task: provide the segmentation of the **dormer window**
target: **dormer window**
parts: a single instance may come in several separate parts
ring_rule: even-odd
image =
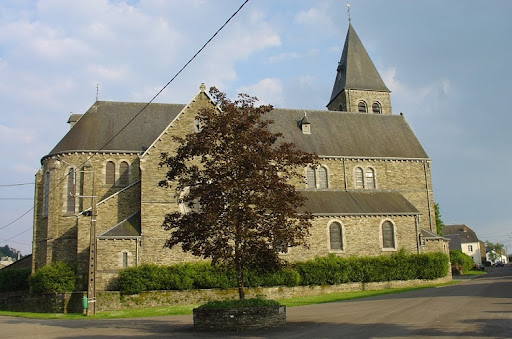
[[[362,101],[359,101],[358,106],[358,112],[362,113],[366,113],[368,112],[367,107],[367,106],[366,102]]]
[[[381,106],[380,103],[376,102],[374,102],[372,106],[372,112],[375,114],[381,114],[382,112]]]
[[[303,118],[302,117],[301,123],[300,123],[303,134],[311,134],[311,125],[308,120],[307,117],[306,112]]]

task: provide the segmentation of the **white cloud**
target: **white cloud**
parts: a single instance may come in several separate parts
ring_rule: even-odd
[[[238,93],[245,93],[251,96],[256,96],[259,100],[258,104],[271,104],[275,106],[279,106],[282,102],[283,92],[283,87],[280,79],[274,78],[265,78],[254,84],[253,85],[243,86],[238,89]]]
[[[332,19],[331,15],[331,11],[330,4],[326,2],[317,2],[314,4],[318,7],[312,7],[305,11],[301,11],[296,15],[295,20],[297,23],[302,24],[323,32],[325,34],[331,34],[337,32],[337,26]]]

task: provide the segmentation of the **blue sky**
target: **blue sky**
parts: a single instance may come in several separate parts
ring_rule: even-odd
[[[375,0],[353,0],[351,4],[352,24],[391,91],[394,114],[403,113],[432,160],[434,198],[440,205],[444,223],[465,223],[476,231],[480,239],[504,243],[512,253],[511,180],[507,178],[512,171],[512,118],[510,98],[512,91],[512,21],[509,16],[512,11],[512,2],[507,0],[482,1],[464,0],[445,1]],[[0,6],[0,149],[2,160],[0,185],[33,182],[41,157],[48,153],[69,128],[66,122],[71,112],[83,113],[94,103],[98,83],[100,100],[148,102],[241,4],[242,0],[135,1],[1,0]],[[258,96],[263,102],[286,108],[324,109],[329,99],[348,25],[345,0],[251,0],[235,18],[187,69],[157,98],[156,102],[187,103],[197,91],[200,84],[215,85],[232,97],[241,92]],[[5,226],[32,208],[33,185],[0,187],[0,247],[7,243],[26,254],[31,252],[32,228],[32,211],[11,225]]]

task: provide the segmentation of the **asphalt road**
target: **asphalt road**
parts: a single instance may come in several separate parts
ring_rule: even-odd
[[[106,320],[40,320],[6,317],[0,317],[0,338],[109,338],[124,337],[157,338],[167,337],[178,338],[216,338],[220,337],[243,338],[430,338],[512,338],[512,264],[504,267],[494,268],[488,275],[472,279],[467,279],[456,285],[421,290],[392,295],[340,302],[289,308],[287,310],[287,324],[278,328],[241,332],[222,332],[212,333],[198,332],[193,329],[191,316],[177,316],[146,318]]]

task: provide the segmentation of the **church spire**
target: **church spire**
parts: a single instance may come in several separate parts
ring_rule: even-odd
[[[340,96],[347,95],[349,91],[365,92],[377,94],[378,93],[387,93],[388,102],[390,90],[386,86],[350,22],[341,58],[337,69],[337,73],[329,103],[327,107],[331,110],[352,111],[356,111],[357,103],[354,107],[348,99],[341,100]],[[365,103],[371,107],[372,103],[366,103],[370,98],[365,98]],[[385,103],[378,103],[382,105]]]

